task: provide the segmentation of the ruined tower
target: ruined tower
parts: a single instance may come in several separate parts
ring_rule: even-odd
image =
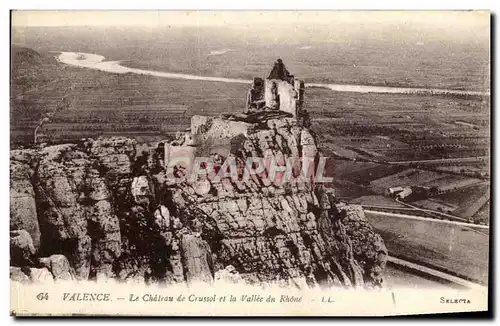
[[[275,63],[268,77],[264,81],[260,78],[255,78],[251,88],[248,94],[246,112],[258,111],[263,109],[274,110],[278,110],[290,113],[295,117],[298,117],[302,109],[302,105],[304,100],[305,83],[301,80],[295,80],[294,76],[287,70],[282,60],[278,59]]]

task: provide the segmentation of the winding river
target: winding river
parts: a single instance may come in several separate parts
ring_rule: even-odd
[[[230,83],[241,83],[248,84],[252,82],[251,80],[232,78],[213,77],[188,74],[163,72],[159,71],[139,69],[122,66],[119,61],[105,61],[105,57],[97,54],[70,52],[62,52],[57,58],[58,61],[69,65],[99,70],[118,74],[131,73],[174,79],[197,80]],[[333,91],[344,92],[371,93],[416,94],[414,93],[424,94],[447,95],[472,95],[489,96],[489,92],[453,90],[430,88],[409,88],[380,86],[337,84],[328,84],[308,83],[305,87],[313,87],[329,89]]]

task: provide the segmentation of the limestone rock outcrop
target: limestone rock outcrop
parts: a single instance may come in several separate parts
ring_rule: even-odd
[[[25,230],[11,230],[10,235],[10,276],[13,281],[21,282],[21,283],[54,281],[59,280],[70,281],[75,279],[75,273],[68,260],[64,255],[59,254],[55,254],[49,257],[37,257],[35,248],[30,234]]]
[[[67,258],[63,255],[56,255],[58,254],[48,257],[39,259],[39,264],[48,269],[52,273],[54,280],[63,280],[68,281],[74,279],[74,274]]]
[[[32,263],[36,252],[34,246],[33,241],[29,233],[25,230],[12,230],[10,233],[10,243],[11,261],[11,265],[18,266],[23,266]]]
[[[133,140],[121,137],[84,140],[77,144],[61,144],[43,148],[11,151],[11,231],[16,233],[11,243],[11,279],[18,281],[37,281],[49,278],[57,280],[114,278],[121,281],[132,280],[148,282],[175,283],[201,281],[210,283],[218,279],[236,280],[253,284],[279,282],[297,286],[317,286],[374,287],[383,285],[381,274],[385,266],[387,251],[381,238],[373,230],[365,218],[361,207],[354,207],[338,202],[332,192],[311,178],[286,181],[287,172],[297,176],[303,167],[296,158],[308,158],[317,163],[319,151],[314,135],[293,118],[278,114],[240,119],[234,116],[215,118],[193,117],[191,132],[172,143],[140,145]],[[168,165],[179,152],[186,157],[211,157],[210,168],[196,180],[171,181]],[[226,168],[222,163],[229,158],[236,163],[235,179],[228,176],[218,180],[215,173]],[[255,174],[246,172],[244,163],[254,157],[264,158],[262,170],[257,161],[252,163]],[[293,165],[289,172],[284,169],[271,172],[267,162],[276,162],[283,167],[288,161]],[[175,165],[172,173],[178,177],[191,171]]]
[[[32,179],[38,160],[36,151],[32,150],[12,150],[10,158],[10,230],[26,230],[31,236],[35,249],[39,249],[40,239],[40,230],[37,215],[35,197]]]

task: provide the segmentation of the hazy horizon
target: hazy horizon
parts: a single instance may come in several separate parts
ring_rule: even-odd
[[[276,58],[281,57],[290,69],[310,82],[397,85],[408,87],[428,87],[479,90],[489,90],[490,32],[489,28],[490,18],[488,11],[414,11],[410,12],[392,11],[208,11],[187,12],[183,11],[66,11],[61,12],[43,11],[13,11],[12,43],[48,52],[53,51],[85,52],[102,55],[108,60],[122,60],[133,67],[170,72],[178,72],[217,77],[251,78],[265,74]],[[88,26],[76,26],[88,14]],[[44,22],[48,25],[61,24],[65,26],[33,26]],[[128,25],[116,25],[112,22],[123,22],[126,16]]]
[[[181,11],[169,10],[153,11],[131,10],[111,11],[71,10],[50,11],[12,10],[12,26],[21,27],[104,26],[171,26],[175,25],[186,26],[213,26],[274,24],[316,24],[323,25],[356,24],[392,24],[396,25],[419,24],[435,27],[452,27],[460,30],[464,29],[489,27],[490,11],[376,11],[372,10],[360,11],[336,10],[326,11],[302,10],[298,11],[286,10],[246,11],[241,10],[233,11],[229,10],[217,11],[204,10],[196,11]]]

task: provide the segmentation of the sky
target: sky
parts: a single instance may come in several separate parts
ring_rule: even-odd
[[[370,24],[385,23],[404,24],[413,23],[439,27],[462,29],[482,25],[489,25],[490,15],[489,11],[138,11],[12,11],[12,26],[19,26],[164,26],[168,25],[201,26],[215,26],[277,23],[300,24],[332,24],[353,23]]]

